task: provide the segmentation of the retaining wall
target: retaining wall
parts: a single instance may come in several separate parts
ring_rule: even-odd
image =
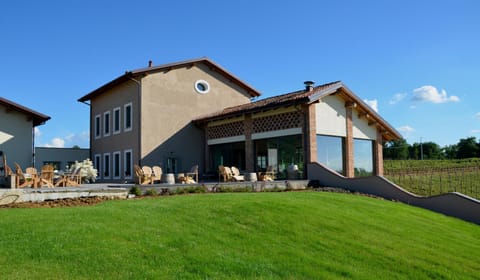
[[[377,176],[354,178],[347,178],[319,163],[309,163],[308,168],[309,180],[316,180],[322,186],[341,188],[349,190],[379,196],[391,200],[397,200],[412,205],[420,207],[475,223],[480,225],[480,201],[459,193],[450,193],[427,197],[419,196],[409,192],[391,182],[383,177]]]
[[[43,189],[9,189],[0,191],[0,205],[4,204],[24,202],[39,202],[47,200],[51,200],[69,198],[92,197],[98,197],[119,198],[123,199],[127,198],[128,190],[124,188],[113,188],[109,187],[95,188],[81,187],[83,188],[65,188]]]

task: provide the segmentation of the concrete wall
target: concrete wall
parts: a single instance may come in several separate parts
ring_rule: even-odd
[[[251,99],[247,92],[218,73],[211,70],[202,64],[197,64],[191,67],[178,68],[165,72],[153,73],[142,79],[142,125],[141,129],[142,137],[142,154],[143,162],[148,165],[157,164],[165,168],[169,157],[177,158],[177,172],[187,171],[194,165],[200,165],[200,172],[204,172],[205,140],[203,130],[193,125],[192,120],[199,117],[221,110],[227,107],[248,103]],[[204,80],[209,83],[210,89],[208,93],[202,94],[196,91],[194,85],[197,80]]]
[[[73,162],[78,161],[80,162],[90,157],[90,149],[84,149],[62,148],[57,148],[35,147],[35,168],[39,169],[47,162],[58,162],[59,165],[57,167],[58,170],[65,170],[66,165]]]
[[[33,121],[24,114],[13,110],[8,109],[4,106],[0,104],[0,150],[3,151],[6,156],[8,165],[13,168],[15,161],[24,169],[29,166],[33,166]]]
[[[377,176],[357,178],[347,178],[341,175],[319,163],[310,163],[308,166],[309,179],[318,181],[321,186],[336,187],[378,196],[392,200],[397,200],[412,205],[420,207],[478,224],[480,224],[480,201],[458,193],[451,193],[429,197],[424,197],[413,194],[405,190],[384,178]]]

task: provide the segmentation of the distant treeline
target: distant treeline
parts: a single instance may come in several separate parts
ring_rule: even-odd
[[[422,159],[462,159],[480,157],[480,142],[477,142],[476,137],[468,137],[470,138],[460,139],[458,143],[441,147],[437,143],[429,142],[415,143],[411,145],[404,139],[386,142],[384,145],[384,149],[383,153],[384,159],[402,160],[411,159],[419,160]]]

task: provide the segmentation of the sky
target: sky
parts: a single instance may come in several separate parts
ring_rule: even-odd
[[[130,70],[146,67],[150,59],[157,65],[207,56],[261,93],[263,98],[301,89],[305,80],[313,80],[317,85],[340,80],[352,91],[369,104],[411,144],[432,141],[442,146],[456,144],[461,138],[480,136],[480,1],[445,0],[365,1],[348,0],[328,1],[319,0],[273,1],[268,0],[204,1],[189,1],[59,0],[29,1],[18,0],[0,2],[0,96],[52,117],[45,124],[37,127],[35,133],[35,145],[45,147],[89,147],[89,106],[76,100]]]

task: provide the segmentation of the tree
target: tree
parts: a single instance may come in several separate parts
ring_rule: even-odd
[[[442,151],[446,159],[455,159],[457,155],[458,151],[458,146],[455,144],[451,145],[448,145],[442,148]]]
[[[409,146],[409,158],[412,159],[440,159],[444,158],[442,151],[442,150],[439,145],[433,142],[425,142],[421,143],[414,143],[413,145]]]
[[[408,157],[409,152],[408,150],[409,146],[406,141],[406,140],[402,138],[402,139],[390,141],[385,143],[384,148],[384,158],[389,159],[407,159]]]
[[[460,159],[466,158],[470,158],[478,156],[479,152],[479,146],[477,145],[476,138],[474,137],[467,137],[469,138],[462,139],[461,138],[457,145],[458,148],[456,157]]]
[[[75,145],[71,148],[74,149],[79,149],[81,148],[77,145]]]

